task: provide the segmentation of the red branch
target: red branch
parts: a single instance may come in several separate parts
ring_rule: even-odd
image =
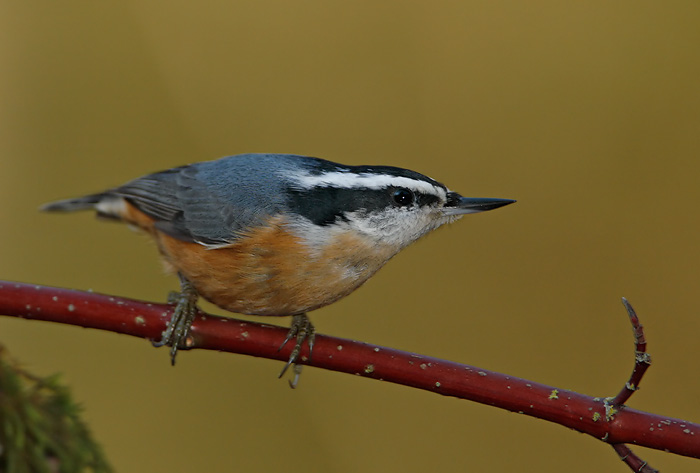
[[[551,421],[590,435],[614,446],[620,455],[632,454],[623,444],[634,444],[700,459],[700,425],[682,420],[636,410],[606,399],[594,397],[466,365],[388,348],[319,334],[316,338],[312,360],[306,359],[307,347],[302,352],[302,363],[321,368],[364,376],[470,400]],[[0,281],[0,313],[9,316],[56,322],[106,330],[153,340],[159,339],[171,314],[172,306],[145,302],[95,293]],[[200,312],[192,327],[193,347],[244,354],[286,361],[292,346],[279,350],[288,328],[267,325],[216,316]],[[637,336],[637,352],[644,339]]]

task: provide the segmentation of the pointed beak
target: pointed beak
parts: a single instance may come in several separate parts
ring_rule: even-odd
[[[454,192],[449,192],[447,203],[445,204],[444,211],[446,215],[459,215],[482,212],[492,210],[516,202],[515,200],[494,198],[476,198],[464,197]]]

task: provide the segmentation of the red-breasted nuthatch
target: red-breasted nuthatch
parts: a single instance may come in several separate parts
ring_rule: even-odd
[[[179,275],[181,288],[174,313],[157,346],[170,345],[173,364],[178,347],[183,347],[197,310],[196,301],[199,295],[227,311],[253,315],[294,316],[285,344],[294,337],[296,345],[282,373],[293,363],[298,377],[300,366],[296,363],[304,339],[313,347],[314,329],[305,312],[328,305],[353,292],[402,249],[429,232],[466,214],[491,210],[514,202],[513,200],[463,197],[435,180],[410,170],[387,166],[350,166],[305,156],[265,154],[245,154],[171,169],[147,175],[101,193],[46,204],[42,209],[48,211],[69,211],[94,209],[99,216],[126,222],[143,230],[153,237],[168,268]]]

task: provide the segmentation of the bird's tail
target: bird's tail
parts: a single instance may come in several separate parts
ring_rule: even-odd
[[[99,203],[105,198],[105,194],[101,193],[77,198],[67,199],[47,203],[38,208],[42,211],[53,212],[68,212],[94,209],[98,203]]]

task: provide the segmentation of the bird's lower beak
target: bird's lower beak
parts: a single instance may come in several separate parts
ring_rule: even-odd
[[[449,193],[452,195],[448,195],[448,201],[444,208],[445,214],[448,215],[459,215],[482,212],[492,210],[516,202],[515,200],[494,198],[477,198],[463,197],[455,193]]]

